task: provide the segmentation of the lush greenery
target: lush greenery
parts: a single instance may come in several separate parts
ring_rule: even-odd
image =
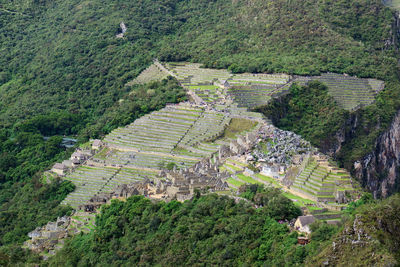
[[[334,266],[346,266],[350,265],[357,266],[397,266],[400,261],[400,238],[397,231],[400,227],[399,211],[400,213],[400,194],[395,195],[382,201],[374,201],[370,195],[365,195],[358,201],[351,206],[347,220],[342,231],[337,234],[321,251],[321,253],[307,259],[308,266],[318,266],[327,260]],[[335,242],[335,250],[332,246],[332,241]],[[361,234],[361,242],[357,242],[359,238]]]
[[[100,136],[166,103],[182,100],[182,92],[172,79],[150,85],[129,87],[125,85],[150,64],[153,57],[170,61],[187,60],[201,62],[210,67],[227,68],[235,72],[250,71],[283,72],[295,74],[316,74],[327,71],[384,79],[387,87],[378,97],[376,104],[357,112],[358,126],[343,146],[341,157],[343,163],[348,164],[371,151],[374,140],[389,124],[394,113],[400,106],[400,85],[397,75],[397,51],[392,37],[393,13],[378,0],[279,0],[275,1],[255,0],[246,1],[204,0],[115,1],[43,0],[0,0],[0,203],[2,227],[12,233],[9,237],[3,231],[0,238],[3,245],[22,241],[29,230],[49,219],[44,214],[60,214],[55,206],[62,199],[53,197],[60,190],[66,192],[71,189],[67,184],[40,185],[37,173],[47,168],[56,161],[66,158],[70,152],[59,146],[62,135],[78,135],[83,139]],[[124,39],[115,38],[122,20],[129,27]],[[84,235],[81,242],[101,242]],[[325,124],[318,129],[316,139],[326,128]],[[306,123],[314,115],[307,114]],[[28,198],[32,200],[30,205],[25,204]],[[52,137],[46,142],[42,136]],[[279,255],[285,254],[273,250]]]
[[[261,266],[266,262],[274,266],[292,265],[299,265],[303,262],[306,255],[304,247],[297,245],[297,232],[290,233],[286,224],[279,224],[275,219],[271,218],[270,207],[266,206],[256,209],[248,202],[242,201],[236,204],[234,199],[224,196],[208,195],[183,203],[173,201],[168,203],[162,202],[153,203],[149,200],[140,196],[131,197],[125,202],[114,200],[111,205],[103,207],[101,214],[96,220],[96,231],[88,235],[77,236],[59,253],[50,261],[49,265],[93,266],[97,264],[108,265],[147,265],[174,266],[210,265],[236,266],[245,264],[256,266]],[[294,217],[292,210],[296,208],[290,200],[279,197],[274,190],[259,190],[263,198],[280,199],[269,201],[269,205],[277,205],[282,213],[273,215],[282,219],[289,213],[288,220]],[[285,210],[286,200],[291,203]],[[281,205],[281,199],[285,204]]]
[[[150,112],[163,108],[166,103],[175,103],[187,100],[186,99],[186,95],[182,87],[179,85],[177,80],[171,77],[169,77],[160,82],[154,82],[144,85],[136,85],[130,88],[130,93],[121,99],[112,106],[106,110],[104,114],[97,121],[89,123],[89,125],[81,132],[81,136],[85,137],[94,136],[101,136],[120,126],[126,125],[132,122],[136,119]]]
[[[260,207],[264,207],[268,216],[276,220],[290,220],[291,218],[295,218],[301,215],[302,213],[299,207],[295,205],[292,201],[283,195],[282,194],[280,189],[273,187],[265,187],[261,184],[252,184],[250,185],[244,185],[240,186],[239,191],[241,196],[251,201],[256,205]]]
[[[20,243],[28,238],[27,233],[36,227],[44,224],[69,211],[67,207],[58,207],[59,203],[74,189],[71,183],[55,181],[49,185],[43,185],[40,180],[42,171],[48,168],[56,161],[61,161],[70,155],[72,149],[67,150],[60,146],[62,135],[76,135],[83,140],[89,136],[89,131],[96,135],[104,134],[119,126],[124,125],[149,112],[161,108],[167,103],[178,102],[185,99],[184,92],[175,79],[170,78],[161,82],[157,82],[146,85],[138,85],[130,89],[131,93],[106,110],[104,114],[95,122],[91,123],[80,114],[69,113],[67,111],[34,116],[29,119],[17,122],[12,129],[0,129],[0,245],[6,245]],[[45,136],[50,138],[44,140]]]
[[[41,184],[39,175],[35,175],[32,179],[26,180],[23,184],[15,183],[9,188],[0,190],[2,199],[0,213],[0,245],[0,265],[5,266],[14,262],[23,262],[30,258],[38,263],[38,255],[31,255],[30,251],[26,251],[21,248],[22,242],[27,239],[27,234],[38,226],[43,225],[50,221],[54,221],[58,217],[70,213],[72,209],[70,207],[60,206],[59,203],[74,189],[74,185],[70,182],[66,181],[62,182],[58,179],[54,180],[51,184]]]
[[[315,145],[326,150],[332,147],[336,141],[335,136],[337,132],[342,128],[349,116],[348,112],[340,108],[332,97],[328,94],[328,90],[326,86],[317,81],[309,83],[307,86],[299,86],[295,84],[291,86],[289,94],[279,99],[274,99],[269,105],[256,109],[272,119],[273,123],[279,128],[296,132]]]
[[[14,129],[0,129],[0,226],[0,245],[20,242],[26,239],[26,234],[37,226],[57,217],[68,211],[68,208],[57,206],[67,194],[73,190],[73,184],[66,182],[54,181],[50,184],[42,185],[41,180],[41,171],[51,165],[54,161],[63,159],[71,152],[60,146],[62,138],[60,135],[73,132],[79,118],[62,113],[42,115],[16,124]],[[45,140],[43,135],[54,135]]]

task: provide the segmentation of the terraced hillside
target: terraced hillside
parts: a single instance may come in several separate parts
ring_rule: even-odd
[[[166,66],[169,69],[176,75],[177,79],[184,85],[209,85],[216,81],[228,80],[232,75],[229,71],[222,69],[217,69],[201,68],[201,64],[195,63],[167,63]]]
[[[355,192],[350,176],[350,174],[343,169],[333,167],[328,163],[326,159],[322,159],[318,157],[311,157],[306,163],[303,170],[299,173],[290,189],[295,192],[307,198],[315,201],[322,202],[332,205],[336,205],[336,202],[343,203],[347,202]]]
[[[304,85],[313,80],[318,80],[327,85],[329,94],[336,100],[341,107],[347,110],[352,111],[364,106],[374,103],[377,93],[384,89],[384,82],[373,79],[363,79],[346,75],[331,73],[325,73],[319,76],[292,76],[285,74],[258,74],[252,73],[232,74],[226,70],[222,70],[202,68],[200,64],[188,63],[167,63],[166,66],[186,88],[194,91],[205,103],[215,103],[228,96],[231,98],[241,107],[253,108],[267,104],[271,98],[279,95],[288,91],[293,82]],[[224,87],[227,91],[221,90],[220,87]]]
[[[343,75],[331,73],[325,73],[320,76],[303,78],[300,78],[300,83],[304,81],[318,80],[322,82],[328,86],[328,91],[330,95],[334,98],[341,107],[347,110],[355,110],[363,106],[367,106],[373,103],[375,99],[376,94],[384,88],[384,83],[381,81],[373,79],[362,79],[354,77]]]
[[[115,168],[100,167],[96,167],[82,166],[69,175],[64,178],[74,183],[76,187],[75,191],[68,195],[68,197],[61,203],[68,204],[76,208],[80,204],[90,199],[90,197],[100,192],[112,178],[116,173],[119,170]]]
[[[220,139],[232,120],[236,118],[268,123],[261,114],[247,111],[247,107],[253,107],[267,102],[273,95],[286,91],[294,80],[305,84],[314,79],[324,79],[330,88],[330,93],[339,95],[344,92],[341,88],[359,88],[351,95],[343,95],[343,104],[350,108],[354,106],[356,101],[364,101],[366,104],[374,100],[369,96],[364,96],[361,92],[368,89],[372,96],[383,86],[379,81],[356,78],[333,74],[327,74],[317,77],[293,77],[283,74],[232,74],[225,70],[206,69],[200,68],[200,64],[172,63],[166,64],[166,68],[157,61],[140,75],[151,78],[150,71],[153,67],[164,73],[172,74],[178,78],[192,96],[194,103],[187,102],[176,105],[170,105],[158,111],[153,112],[138,119],[128,126],[116,129],[103,139],[106,147],[65,179],[72,181],[77,187],[63,202],[76,208],[95,195],[112,190],[115,186],[145,179],[153,180],[164,168],[188,168],[217,152],[221,145],[229,144],[230,139]],[[292,189],[316,201],[332,202],[339,191],[351,192],[350,177],[320,163],[310,163],[296,179]],[[271,184],[280,187],[279,183],[272,178],[256,174],[248,176],[243,174],[244,167],[237,162],[226,162],[221,168],[233,174],[227,182],[235,189],[245,183],[256,183]],[[157,75],[153,78],[158,79]]]
[[[142,72],[135,79],[130,82],[127,83],[128,87],[129,86],[136,84],[142,84],[154,81],[160,81],[165,78],[169,75],[164,69],[160,68],[158,64],[152,64]]]
[[[82,166],[64,178],[73,182],[76,186],[76,190],[67,197],[63,203],[68,204],[75,208],[84,203],[95,195],[104,192],[109,192],[118,185],[148,179],[152,180],[159,174],[161,170],[175,166],[179,168],[187,168],[218,151],[219,147],[223,144],[228,144],[226,140],[215,140],[222,135],[231,120],[231,116],[248,116],[253,114],[242,109],[233,107],[230,112],[225,112],[208,109],[188,103],[182,103],[178,105],[170,105],[165,108],[142,117],[126,127],[116,129],[104,138],[105,148],[90,159]]]

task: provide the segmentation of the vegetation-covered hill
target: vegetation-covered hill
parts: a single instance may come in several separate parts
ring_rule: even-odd
[[[395,59],[391,33],[392,13],[378,1],[320,1],[316,0],[300,1],[263,1],[259,0],[245,1],[178,1],[174,0],[152,1],[35,1],[21,0],[12,2],[3,0],[0,19],[2,24],[0,41],[2,49],[0,76],[0,118],[6,127],[11,125],[12,121],[60,109],[85,115],[90,123],[129,90],[124,84],[134,77],[155,57],[168,61],[187,60],[202,62],[208,66],[229,68],[234,71],[284,72],[302,74],[315,74],[326,71],[352,74],[365,77],[387,78],[395,73]],[[123,39],[116,38],[121,20],[127,25],[128,29]]]
[[[287,199],[271,188],[261,189],[253,185],[247,188],[243,196],[264,207],[256,209],[244,201],[238,204],[232,199],[215,195],[210,195],[182,203],[173,201],[169,203],[154,203],[142,197],[137,196],[129,198],[126,202],[114,201],[110,206],[105,206],[96,220],[96,231],[90,234],[77,236],[70,241],[62,251],[49,261],[48,265],[67,266],[95,266],[99,264],[114,265],[141,265],[183,266],[204,265],[243,266],[323,266],[326,262],[331,266],[392,266],[399,261],[399,239],[396,232],[400,226],[398,216],[400,201],[398,194],[384,201],[374,201],[369,193],[351,205],[344,219],[346,223],[340,227],[329,225],[323,222],[316,222],[311,225],[312,230],[311,243],[305,246],[297,244],[297,232],[289,232],[286,224],[279,224],[275,219],[289,219],[297,216],[299,210]]]
[[[317,256],[308,258],[307,265],[314,266],[320,266],[327,262],[331,266],[398,266],[400,259],[400,239],[398,232],[400,225],[400,220],[399,216],[400,208],[400,195],[397,194],[383,201],[373,201],[365,197],[353,205],[353,209],[349,210],[350,217],[343,227],[342,231],[337,234],[330,243]]]
[[[113,201],[111,205],[103,207],[101,216],[96,218],[96,231],[89,235],[77,236],[48,264],[53,265],[94,266],[99,264],[106,265],[119,265],[124,264],[146,266],[152,265],[171,266],[213,265],[234,266],[244,265],[262,266],[264,262],[268,262],[272,265],[294,265],[302,263],[306,254],[304,248],[297,246],[297,232],[290,233],[285,224],[279,224],[276,219],[291,219],[299,214],[300,210],[289,200],[281,195],[277,189],[258,190],[257,197],[263,200],[264,208],[255,209],[250,203],[242,201],[237,205],[233,199],[216,195],[210,195],[182,203],[175,201],[154,203],[140,196],[131,197],[125,202]]]
[[[345,159],[349,161],[362,156],[371,149],[373,141],[389,124],[393,114],[400,106],[400,89],[397,73],[397,62],[392,11],[382,5],[380,0],[329,1],[323,0],[280,0],[274,1],[254,0],[216,1],[200,0],[179,1],[175,0],[144,1],[78,0],[0,0],[0,212],[0,226],[12,234],[1,233],[0,245],[19,243],[34,226],[45,222],[39,216],[56,207],[61,198],[55,196],[61,190],[63,194],[72,189],[66,184],[41,185],[34,174],[47,168],[54,162],[70,153],[59,146],[60,136],[45,142],[43,136],[79,135],[82,139],[101,135],[169,102],[175,102],[183,99],[182,89],[172,80],[145,86],[124,86],[148,66],[154,57],[167,61],[186,60],[200,62],[210,67],[227,68],[235,72],[247,71],[284,72],[292,74],[316,74],[329,71],[385,80],[387,89],[379,95],[376,104],[360,111],[358,127],[353,141],[348,142]],[[124,38],[116,38],[122,20],[128,28]],[[128,95],[133,90],[139,93]]]
[[[318,82],[313,82],[306,86],[300,86],[296,84],[291,87],[289,93],[280,99],[275,99],[268,105],[257,110],[272,118],[274,125],[282,129],[294,131],[312,142],[312,144],[326,149],[332,147],[332,141],[337,133],[348,118],[348,112],[338,106],[333,97],[329,95],[326,86]]]

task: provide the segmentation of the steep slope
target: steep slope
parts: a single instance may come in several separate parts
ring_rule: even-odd
[[[390,123],[399,105],[396,54],[392,12],[377,1],[358,0],[352,1],[294,0],[208,1],[146,0],[142,1],[14,0],[0,0],[0,131],[1,148],[0,165],[2,215],[8,216],[7,209],[21,198],[25,200],[34,195],[32,191],[41,186],[34,174],[49,167],[54,161],[67,157],[64,149],[58,146],[56,137],[49,143],[42,139],[47,130],[52,135],[78,134],[83,138],[105,134],[119,126],[128,124],[138,117],[152,110],[160,109],[165,102],[176,102],[182,99],[181,91],[169,83],[153,85],[162,93],[154,95],[152,87],[124,86],[150,64],[153,57],[168,61],[188,60],[203,63],[208,66],[229,68],[233,72],[249,71],[284,72],[292,74],[317,74],[328,71],[382,79],[388,86],[378,97],[377,104],[360,112],[357,126],[347,143],[347,151],[343,158],[350,164],[372,150],[376,138]],[[28,212],[33,217],[21,215],[30,207],[22,202],[16,206],[14,213],[6,223],[12,233],[1,242],[8,243],[18,242],[32,226],[25,221],[37,224],[39,212]],[[43,212],[46,208],[45,202],[55,199],[40,194],[32,199],[41,204],[37,206]],[[118,38],[121,21],[128,27],[123,38]],[[354,147],[363,149],[354,152],[351,140],[359,140]],[[51,189],[56,193],[59,185]],[[17,219],[21,222],[21,227],[16,224]]]
[[[400,242],[398,232],[400,225],[399,211],[400,207],[400,196],[398,194],[381,202],[366,204],[353,211],[354,216],[344,225],[343,229],[324,250],[315,257],[308,259],[308,265],[315,266],[397,266],[400,258]]]
[[[47,1],[35,2],[20,0],[13,4],[4,3],[4,8],[15,9],[27,16],[2,11],[1,16],[3,25],[1,39],[4,56],[1,60],[1,119],[8,126],[12,120],[60,109],[97,116],[126,92],[125,83],[139,73],[150,61],[154,54],[165,61],[189,59],[217,67],[229,67],[234,71],[262,71],[304,74],[328,71],[374,77],[382,77],[394,71],[389,62],[393,57],[385,40],[390,38],[391,13],[376,1],[370,2],[359,0],[355,2],[341,1],[333,3],[315,0],[303,1],[238,1],[231,3],[224,1],[200,1],[184,2],[168,0],[154,2],[148,1],[121,3],[113,3],[105,1]],[[115,38],[122,20],[128,29],[123,38]],[[353,12],[357,14],[356,19],[350,16]],[[338,15],[342,9],[344,14]]]

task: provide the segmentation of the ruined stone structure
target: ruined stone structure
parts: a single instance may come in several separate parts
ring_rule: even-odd
[[[66,173],[68,169],[67,166],[62,163],[55,163],[51,170],[53,172],[61,176],[65,175],[65,173]]]
[[[193,196],[195,189],[212,191],[220,191],[229,189],[228,185],[225,181],[229,176],[229,174],[225,172],[219,172],[218,167],[219,163],[217,159],[213,164],[211,159],[205,159],[200,162],[192,167],[188,169],[180,170],[175,169],[167,173],[167,178],[173,183],[169,186],[167,186],[166,193],[169,198],[173,198],[185,200],[191,198]]]
[[[134,195],[148,195],[151,190],[154,186],[153,182],[149,180],[143,180],[145,181],[133,183],[120,185],[116,187],[114,191],[110,193],[102,193],[93,197],[86,203],[78,207],[80,210],[84,210],[86,212],[96,212],[96,210],[100,208],[100,206],[108,203],[112,199],[125,199],[130,197]]]
[[[252,154],[253,157],[258,159],[258,162],[261,162],[260,169],[269,176],[273,176],[278,173],[282,173],[290,166],[294,163],[293,158],[297,165],[301,162],[301,155],[304,155],[313,151],[311,144],[292,132],[281,130],[273,126],[266,126],[262,133],[262,137],[261,141],[264,142],[264,148],[261,143],[258,144]]]

